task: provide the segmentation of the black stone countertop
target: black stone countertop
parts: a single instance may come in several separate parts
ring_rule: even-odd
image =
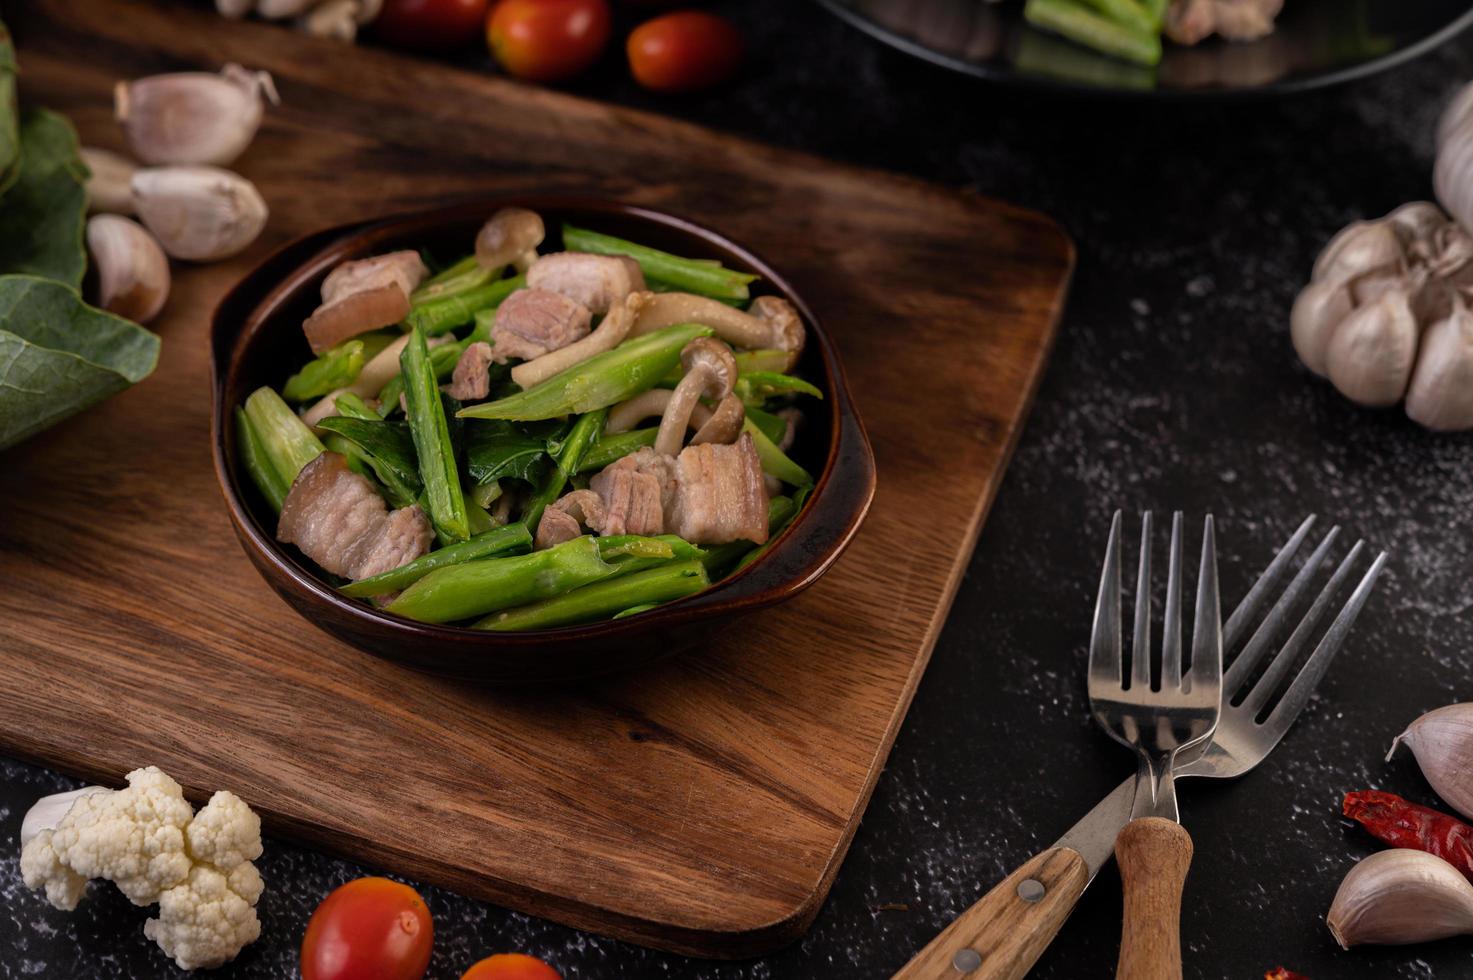
[[[638,93],[611,67],[578,89],[836,158],[897,170],[1041,209],[1061,221],[1079,244],[1079,272],[1052,364],[929,669],[829,900],[805,939],[763,960],[735,964],[695,961],[602,939],[425,888],[438,931],[431,978],[453,980],[478,957],[518,949],[544,956],[569,978],[855,978],[888,976],[941,927],[1029,855],[1050,843],[1133,767],[1129,755],[1091,727],[1082,673],[1098,556],[1113,508],[1213,510],[1218,520],[1225,604],[1235,602],[1260,564],[1308,511],[1393,551],[1388,573],[1314,703],[1278,752],[1246,779],[1220,786],[1184,785],[1183,807],[1198,848],[1183,915],[1188,978],[1252,980],[1280,962],[1317,980],[1473,976],[1473,941],[1340,953],[1321,922],[1341,876],[1375,845],[1337,815],[1344,790],[1377,786],[1436,803],[1409,756],[1382,763],[1389,740],[1421,711],[1473,695],[1473,437],[1429,435],[1396,413],[1355,409],[1297,365],[1286,338],[1288,308],[1321,244],[1345,223],[1430,194],[1433,125],[1454,85],[1473,77],[1473,37],[1357,86],[1268,105],[1150,106],[1042,99],[986,87],[906,59],[806,5],[768,0],[727,6],[747,25],[755,53],[741,82],[716,94],[669,101]],[[177,975],[140,931],[146,913],[103,886],[73,915],[53,911],[20,885],[15,846],[0,847],[0,978],[157,978]],[[366,869],[272,840],[259,866],[270,885],[261,905],[264,937],[216,977],[296,977],[296,945],[319,898]],[[1118,876],[1106,869],[1033,975],[1044,980],[1111,977],[1119,934]],[[0,761],[0,840],[13,841],[30,800],[76,782],[22,764]]]

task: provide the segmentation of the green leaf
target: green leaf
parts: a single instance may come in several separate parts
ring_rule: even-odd
[[[0,194],[4,193],[14,182],[19,173],[20,145],[15,76],[17,69],[14,49],[8,29],[0,22]]]
[[[547,471],[552,454],[566,434],[567,423],[515,425],[502,419],[469,426],[466,436],[466,459],[468,472],[479,486],[508,478],[526,481],[534,485],[540,484]]]
[[[415,501],[422,488],[413,439],[407,422],[371,421],[343,416],[333,416],[320,420],[318,427],[340,435],[359,449],[365,460],[386,488],[395,507],[407,506]]]
[[[0,212],[0,274],[30,274],[57,280],[79,290],[87,266],[83,241],[86,205],[85,182],[87,172],[79,157],[77,135],[66,118],[44,110],[32,110],[22,117],[20,129],[21,158],[18,179],[5,195]]]
[[[159,338],[135,324],[84,304],[76,290],[55,281],[32,276],[0,275],[0,450],[10,446],[148,377],[157,363]]]

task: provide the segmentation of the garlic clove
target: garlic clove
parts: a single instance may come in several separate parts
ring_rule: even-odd
[[[1348,281],[1349,290],[1355,306],[1359,307],[1373,303],[1387,292],[1394,289],[1407,287],[1407,276],[1395,267],[1385,267],[1353,278]]]
[[[228,165],[243,153],[255,135],[261,121],[263,96],[276,104],[279,100],[270,75],[229,64],[218,74],[188,72],[159,75],[117,84],[115,91],[115,112],[137,157],[148,165]]]
[[[84,147],[80,151],[81,157],[89,172],[86,188],[89,210],[95,213],[132,214],[134,210],[131,188],[131,179],[138,166],[122,155],[103,149]]]
[[[1337,942],[1344,948],[1365,944],[1402,945],[1430,941],[1473,932],[1473,887],[1453,865],[1424,851],[1393,849],[1374,853],[1353,867],[1336,892],[1326,922]]]
[[[1473,817],[1473,704],[1464,703],[1445,706],[1422,715],[1394,740],[1387,756],[1388,762],[1402,744],[1410,748],[1429,784],[1445,802],[1466,817]]]
[[[211,261],[235,255],[247,247],[263,231],[269,211],[254,184],[229,171],[211,166],[142,168],[133,177],[132,188],[140,220],[156,237],[171,257],[200,261]]]
[[[1437,135],[1437,146],[1439,150],[1462,129],[1469,125],[1473,125],[1473,82],[1459,89],[1443,112],[1439,120]]]
[[[1451,223],[1448,217],[1436,203],[1425,201],[1419,201],[1405,204],[1389,213],[1384,219],[1398,234],[1405,246],[1428,239]]]
[[[1417,351],[1418,327],[1405,289],[1395,288],[1385,292],[1370,304],[1357,308],[1342,320],[1331,336],[1326,348],[1326,374],[1337,389],[1349,399],[1365,406],[1390,406],[1400,400],[1407,388]]]
[[[1325,376],[1326,349],[1337,325],[1352,312],[1353,306],[1349,290],[1344,284],[1325,281],[1312,281],[1298,294],[1291,313],[1291,338],[1295,351],[1308,369],[1317,375]]]
[[[98,305],[111,312],[139,323],[148,323],[158,314],[167,299],[170,288],[170,275],[167,257],[159,244],[147,230],[131,219],[115,214],[99,214],[91,217],[86,224],[86,240],[98,277]]]
[[[1434,189],[1436,198],[1464,228],[1473,229],[1473,86],[1465,86],[1455,97],[1439,121],[1438,147],[1434,169]]]
[[[1345,228],[1332,239],[1316,261],[1311,279],[1338,282],[1384,268],[1401,268],[1405,261],[1405,255],[1400,239],[1392,226],[1384,221],[1355,223]]]

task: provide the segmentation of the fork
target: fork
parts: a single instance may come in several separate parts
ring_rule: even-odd
[[[1317,519],[1311,514],[1279,550],[1222,627],[1223,649],[1230,652],[1253,629],[1244,648],[1225,670],[1219,724],[1211,741],[1194,755],[1179,753],[1174,777],[1236,778],[1254,769],[1277,746],[1304,708],[1347,638],[1373,590],[1387,557],[1383,551],[1375,558],[1304,663],[1295,671],[1296,663],[1366,550],[1362,540],[1346,555],[1286,641],[1274,646],[1301,601],[1308,595],[1340,532],[1333,527],[1281,594],[1280,588]],[[1080,896],[1112,854],[1118,833],[1129,821],[1136,792],[1134,776],[1121,783],[1056,842],[1032,857],[951,923],[894,976],[894,980],[1022,980],[1061,927]],[[1288,685],[1271,710],[1264,710],[1285,681]],[[1261,620],[1260,613],[1274,597],[1279,598]],[[1267,665],[1259,676],[1254,673],[1267,656]]]
[[[1093,717],[1112,738],[1136,752],[1138,764],[1131,821],[1120,831],[1115,848],[1125,889],[1125,912],[1117,977],[1162,980],[1181,976],[1179,925],[1181,894],[1193,851],[1192,838],[1180,824],[1172,774],[1177,756],[1206,745],[1218,723],[1222,677],[1222,633],[1213,518],[1205,518],[1197,588],[1190,667],[1182,668],[1182,513],[1173,514],[1158,684],[1153,686],[1151,638],[1151,570],[1152,514],[1143,513],[1130,673],[1123,671],[1121,624],[1121,511],[1113,517],[1095,612],[1088,667],[1088,691]]]

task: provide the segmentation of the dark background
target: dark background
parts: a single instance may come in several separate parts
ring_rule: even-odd
[[[1272,103],[1140,105],[1035,97],[958,78],[890,51],[805,3],[758,0],[724,5],[745,27],[754,49],[743,78],[715,94],[673,99],[639,93],[612,62],[574,91],[675,114],[764,140],[964,187],[1042,210],[1058,218],[1080,245],[1078,274],[1053,360],[948,624],[829,900],[804,940],[763,960],[731,964],[696,961],[609,941],[424,887],[437,931],[431,978],[453,980],[476,958],[516,949],[543,956],[570,978],[884,977],[1010,869],[1053,840],[1133,767],[1129,755],[1091,727],[1082,673],[1097,558],[1113,508],[1212,510],[1218,518],[1225,605],[1236,601],[1262,562],[1309,511],[1393,552],[1389,571],[1318,697],[1278,753],[1250,776],[1227,786],[1183,785],[1183,810],[1198,847],[1183,913],[1187,977],[1252,979],[1280,963],[1319,979],[1473,976],[1473,941],[1340,953],[1322,922],[1340,877],[1374,845],[1337,815],[1344,790],[1377,786],[1436,803],[1409,757],[1382,763],[1389,740],[1422,710],[1473,696],[1473,437],[1426,434],[1395,412],[1358,410],[1298,366],[1287,341],[1287,311],[1319,248],[1343,224],[1431,194],[1432,136],[1440,106],[1473,72],[1473,39],[1464,38],[1413,64],[1349,87]],[[147,914],[104,886],[68,916],[21,886],[15,841],[24,811],[37,796],[77,785],[67,777],[0,759],[0,943],[0,978],[154,978],[178,975],[140,931]],[[271,840],[261,864],[263,938],[215,977],[296,977],[296,947],[313,907],[334,886],[372,870]],[[1033,976],[1047,980],[1111,977],[1119,930],[1118,877],[1106,868]]]

